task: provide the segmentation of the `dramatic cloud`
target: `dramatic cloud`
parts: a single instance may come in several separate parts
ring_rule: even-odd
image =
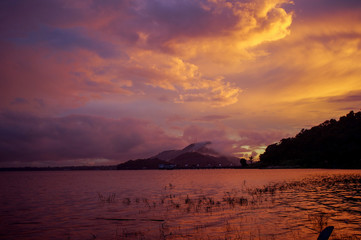
[[[25,38],[13,39],[14,42],[20,45],[32,45],[36,44],[64,51],[73,51],[79,49],[83,49],[94,52],[103,58],[108,58],[121,57],[122,53],[118,50],[116,46],[111,43],[100,40],[93,36],[88,36],[84,27],[64,28],[52,28],[48,26],[40,26],[37,32],[32,32]]]
[[[107,94],[109,88],[116,88],[114,81],[128,82],[149,85],[177,92],[178,96],[174,102],[208,102],[213,106],[225,106],[237,102],[241,88],[230,82],[222,76],[229,67],[225,67],[216,74],[209,75],[208,61],[218,64],[223,62],[233,68],[235,63],[259,54],[250,49],[264,42],[277,40],[287,36],[292,19],[292,14],[286,12],[281,6],[289,1],[282,0],[276,1],[241,2],[217,1],[144,1],[138,0],[119,3],[94,3],[90,1],[79,4],[63,1],[37,1],[37,4],[3,2],[4,20],[0,28],[4,30],[5,49],[23,47],[40,48],[42,55],[30,70],[37,71],[13,78],[13,73],[3,73],[5,79],[14,83],[23,79],[28,82],[33,82],[36,77],[39,85],[51,81],[52,76],[35,76],[41,67],[46,73],[48,66],[62,65],[51,74],[63,74],[58,81],[73,81],[75,72],[80,81],[73,89],[72,98],[82,97],[82,101],[89,101],[95,97],[102,97],[102,87]],[[1,60],[17,65],[21,59],[28,62],[33,61],[33,53],[29,52],[30,56],[22,54],[25,49],[20,52],[11,52],[13,59],[9,60],[5,55]],[[105,69],[114,73],[100,79],[94,66]],[[96,94],[84,94],[82,90],[90,86],[100,86]],[[4,22],[22,26],[18,29],[12,28]],[[18,96],[13,96],[5,100],[9,103]],[[122,92],[134,92],[131,88]],[[46,86],[49,90],[53,90],[51,86]]]
[[[292,123],[296,126],[318,124],[324,120],[342,115],[347,111],[360,109],[360,102],[331,103],[328,99],[347,97],[351,91],[357,91],[361,90],[360,73],[361,47],[360,37],[361,29],[358,23],[361,19],[359,14],[360,4],[353,9],[346,3],[338,2],[338,8],[332,8],[332,13],[324,12],[316,8],[319,2],[311,1],[299,2],[295,1],[295,7],[300,5],[304,7],[296,11],[296,15],[291,28],[291,34],[284,39],[262,46],[270,54],[246,65],[247,70],[233,77],[241,80],[245,90],[242,95],[236,108],[249,112],[255,112],[255,117],[262,117],[266,113],[269,117],[274,116],[280,122]],[[310,14],[310,10],[319,12],[320,14]],[[332,4],[337,4],[334,0]]]
[[[215,128],[211,129],[204,127],[193,125],[189,126],[184,129],[183,135],[183,139],[188,142],[206,141],[207,140],[212,139],[212,148],[223,154],[233,155],[238,157],[249,156],[255,156],[263,152],[266,146],[270,143],[277,142],[281,139],[289,136],[285,133],[279,130],[268,130],[270,131],[262,130],[257,130],[243,129],[238,132],[238,134],[232,134],[232,130],[226,126],[221,124],[217,124]]]
[[[156,154],[158,150],[180,147],[194,141],[211,141],[221,151],[241,156],[261,153],[266,146],[284,137],[296,134],[299,130],[345,114],[351,110],[358,111],[360,107],[361,77],[361,2],[357,0],[235,0],[125,0],[121,1],[19,0],[2,0],[0,4],[0,103],[2,140],[0,155],[9,163],[14,159],[41,164],[81,163],[93,159],[106,162]],[[81,122],[80,128],[75,122]]]
[[[72,160],[73,165],[78,165],[83,163],[84,159],[103,159],[105,164],[114,164],[131,158],[148,157],[158,151],[162,151],[165,148],[181,147],[185,144],[180,140],[168,136],[160,129],[145,121],[133,119],[109,119],[98,117],[82,115],[73,115],[65,117],[55,118],[44,117],[42,118],[30,115],[10,112],[0,114],[0,161],[2,166],[6,165],[11,166],[13,162],[22,165],[31,165],[44,161],[49,162],[53,161],[59,165],[63,165],[60,160]]]

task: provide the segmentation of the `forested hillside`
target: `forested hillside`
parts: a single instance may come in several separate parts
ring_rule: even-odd
[[[283,139],[279,142],[268,146],[265,151],[260,157],[261,165],[266,166],[288,166],[311,167],[340,168],[361,168],[361,112],[355,113],[352,111],[345,116],[342,116],[338,121],[334,119],[328,120],[319,125],[306,130],[302,129],[295,137]]]

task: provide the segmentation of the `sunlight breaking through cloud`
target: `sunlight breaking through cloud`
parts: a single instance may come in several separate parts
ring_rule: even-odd
[[[297,133],[300,129],[318,124],[325,120],[343,115],[351,110],[358,111],[360,107],[361,80],[360,1],[350,0],[340,1],[318,0],[186,0],[182,1],[158,0],[90,1],[77,2],[57,0],[51,1],[39,0],[35,2],[3,0],[0,4],[0,30],[2,34],[0,40],[0,114],[11,112],[23,117],[24,121],[18,121],[20,130],[29,115],[36,119],[44,118],[50,123],[60,118],[71,123],[70,115],[100,117],[100,123],[132,119],[137,123],[135,129],[144,122],[148,127],[141,131],[154,135],[158,133],[166,139],[175,139],[174,145],[187,143],[193,138],[183,138],[183,134],[194,125],[206,133],[212,133],[213,129],[222,130],[222,134],[204,134],[204,140],[221,143],[222,147],[232,153],[244,151],[240,146],[250,146],[249,152],[261,153],[265,146],[290,135]],[[117,156],[123,161],[139,155],[129,149],[121,156],[110,152],[105,156],[111,160]],[[102,159],[101,155],[85,152],[72,157],[80,159]],[[28,149],[33,160],[39,155],[39,151]],[[143,157],[148,151],[145,147],[138,150]],[[126,137],[119,134],[118,138],[126,142]],[[53,136],[52,141],[64,141]],[[0,129],[6,129],[6,123]]]

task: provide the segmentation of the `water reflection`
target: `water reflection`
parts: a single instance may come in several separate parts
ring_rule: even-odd
[[[316,239],[319,232],[328,225],[336,226],[331,239],[360,239],[361,189],[361,171],[333,171],[311,170],[185,170],[183,171],[118,171],[98,172],[0,173],[2,194],[1,202],[0,239],[37,239],[41,238],[62,239],[303,239]]]

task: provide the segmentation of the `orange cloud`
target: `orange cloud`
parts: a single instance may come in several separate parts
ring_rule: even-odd
[[[24,46],[15,46],[10,44],[6,44],[2,55],[0,58],[0,63],[2,67],[1,75],[3,79],[0,83],[1,88],[4,90],[0,96],[2,108],[10,108],[25,111],[45,112],[49,113],[60,112],[65,109],[77,107],[84,105],[88,101],[101,98],[108,95],[128,95],[133,93],[130,89],[132,85],[132,80],[120,78],[116,68],[110,68],[103,59],[87,51],[81,50],[76,50],[72,52],[53,51],[51,55],[48,50],[40,48],[37,46],[31,49]],[[27,100],[21,104],[12,104],[13,100],[20,97]]]
[[[233,26],[222,29],[217,29],[212,35],[190,36],[175,38],[170,39],[164,43],[166,47],[179,56],[186,60],[198,65],[200,70],[209,74],[225,74],[237,72],[244,70],[239,64],[243,61],[253,59],[258,56],[262,56],[266,52],[254,50],[254,47],[258,46],[263,43],[275,41],[286,37],[290,32],[289,28],[292,22],[293,13],[288,13],[282,8],[282,4],[293,2],[285,0],[266,1],[256,1],[245,3],[236,1],[232,2],[223,0],[221,1],[209,1],[208,3],[211,7],[204,8],[214,16],[228,10],[234,18]]]
[[[168,28],[169,23],[157,18],[157,23],[165,26],[165,30],[159,30],[159,32],[153,32],[151,27],[147,30],[137,32],[138,37],[137,44],[126,53],[130,56],[129,66],[140,72],[145,79],[145,84],[177,92],[179,97],[174,100],[178,103],[189,102],[204,102],[216,107],[222,107],[237,103],[239,95],[242,91],[240,87],[228,81],[224,75],[240,71],[240,62],[263,54],[265,52],[253,51],[254,47],[266,42],[275,41],[283,38],[289,34],[289,27],[292,21],[292,13],[288,13],[282,8],[282,4],[291,3],[290,1],[280,0],[278,1],[258,1],[250,3],[246,3],[223,1],[207,1],[201,2],[200,8],[196,8],[196,4],[185,7],[194,8],[203,13],[206,19],[216,25],[204,25],[204,29],[199,29],[201,33],[191,34],[186,31],[175,32]],[[228,25],[223,25],[212,21],[227,16]],[[177,12],[175,12],[175,21],[179,21],[180,26],[186,24],[192,29],[192,25],[188,22],[181,22],[178,18]],[[161,7],[156,14],[166,14]],[[191,24],[203,26],[201,18],[200,23],[196,22]],[[160,42],[154,43],[154,38],[158,38]],[[208,33],[207,29],[213,30]],[[182,28],[177,26],[173,28]]]
[[[197,134],[206,140],[220,139],[219,145],[233,153],[244,151],[259,152],[267,145],[279,138],[297,133],[301,128],[312,126],[332,117],[336,118],[351,110],[358,110],[361,103],[361,32],[360,1],[304,0],[257,0],[243,1],[209,0],[176,1],[156,0],[117,1],[95,2],[47,1],[39,0],[36,5],[20,0],[15,3],[5,0],[0,11],[3,20],[0,24],[1,35],[0,76],[0,111],[10,110],[35,112],[40,115],[66,115],[70,112],[102,115],[121,118],[128,116],[153,122],[150,128],[155,129],[157,124],[167,134],[181,138],[181,142],[192,140]],[[172,116],[180,116],[172,120]]]
[[[141,74],[144,79],[144,83],[149,85],[167,90],[175,91],[179,96],[173,100],[178,103],[189,102],[208,102],[212,106],[224,106],[238,102],[238,96],[241,92],[240,88],[227,82],[221,77],[205,78],[196,65],[184,61],[180,58],[150,51],[146,52],[142,51],[137,54],[132,54],[131,60],[128,64],[129,68],[134,68],[137,72]]]
[[[206,103],[216,107],[222,107],[236,103],[243,88],[227,80],[226,74],[240,71],[238,62],[264,54],[264,52],[253,51],[254,47],[266,42],[282,39],[289,34],[289,27],[292,21],[292,13],[287,13],[281,6],[292,2],[285,0],[260,0],[245,3],[225,0],[210,1],[178,2],[165,3],[161,1],[152,3],[139,1],[132,4],[125,2],[112,7],[108,4],[84,3],[80,4],[64,3],[65,8],[61,8],[59,3],[48,5],[47,8],[54,11],[58,8],[72,19],[65,21],[34,7],[34,11],[26,18],[22,35],[13,37],[12,32],[6,28],[13,45],[18,45],[23,48],[35,47],[44,53],[33,58],[39,59],[34,64],[43,61],[44,70],[42,74],[48,74],[47,69],[53,68],[54,78],[66,83],[68,94],[84,103],[93,99],[103,98],[110,95],[127,94],[142,92],[143,84],[175,92],[178,96],[173,101],[180,103],[188,101]],[[38,76],[34,72],[26,74],[38,79],[38,83],[51,91],[44,90],[40,95],[58,89],[48,84],[50,76]],[[30,17],[37,12],[41,15],[40,19]],[[9,21],[14,19],[13,15],[5,14]],[[41,19],[49,19],[49,24],[45,25]],[[6,99],[8,103],[18,96],[13,95],[11,99]],[[15,12],[21,10],[14,6],[11,10]],[[90,13],[94,14],[94,18],[89,19]],[[114,7],[118,7],[120,11],[114,11]],[[45,56],[52,51],[53,55]],[[107,12],[106,17],[101,12]],[[3,61],[10,61],[4,57]],[[19,81],[20,76],[14,81]],[[61,63],[58,59],[64,59]],[[28,56],[30,62],[32,57]]]
[[[316,124],[325,119],[339,116],[350,110],[357,110],[361,102],[355,99],[351,102],[341,104],[328,101],[328,99],[340,98],[350,95],[351,91],[361,91],[361,64],[361,29],[355,16],[356,12],[332,12],[332,19],[328,15],[316,16],[311,19],[302,19],[301,16],[296,17],[291,29],[291,35],[277,42],[266,44],[257,48],[270,53],[254,62],[245,63],[244,67],[248,69],[239,75],[239,85],[243,84],[244,91],[235,109],[256,112],[257,116],[271,115],[282,121],[294,122],[295,126]],[[297,127],[295,132],[302,127]]]

